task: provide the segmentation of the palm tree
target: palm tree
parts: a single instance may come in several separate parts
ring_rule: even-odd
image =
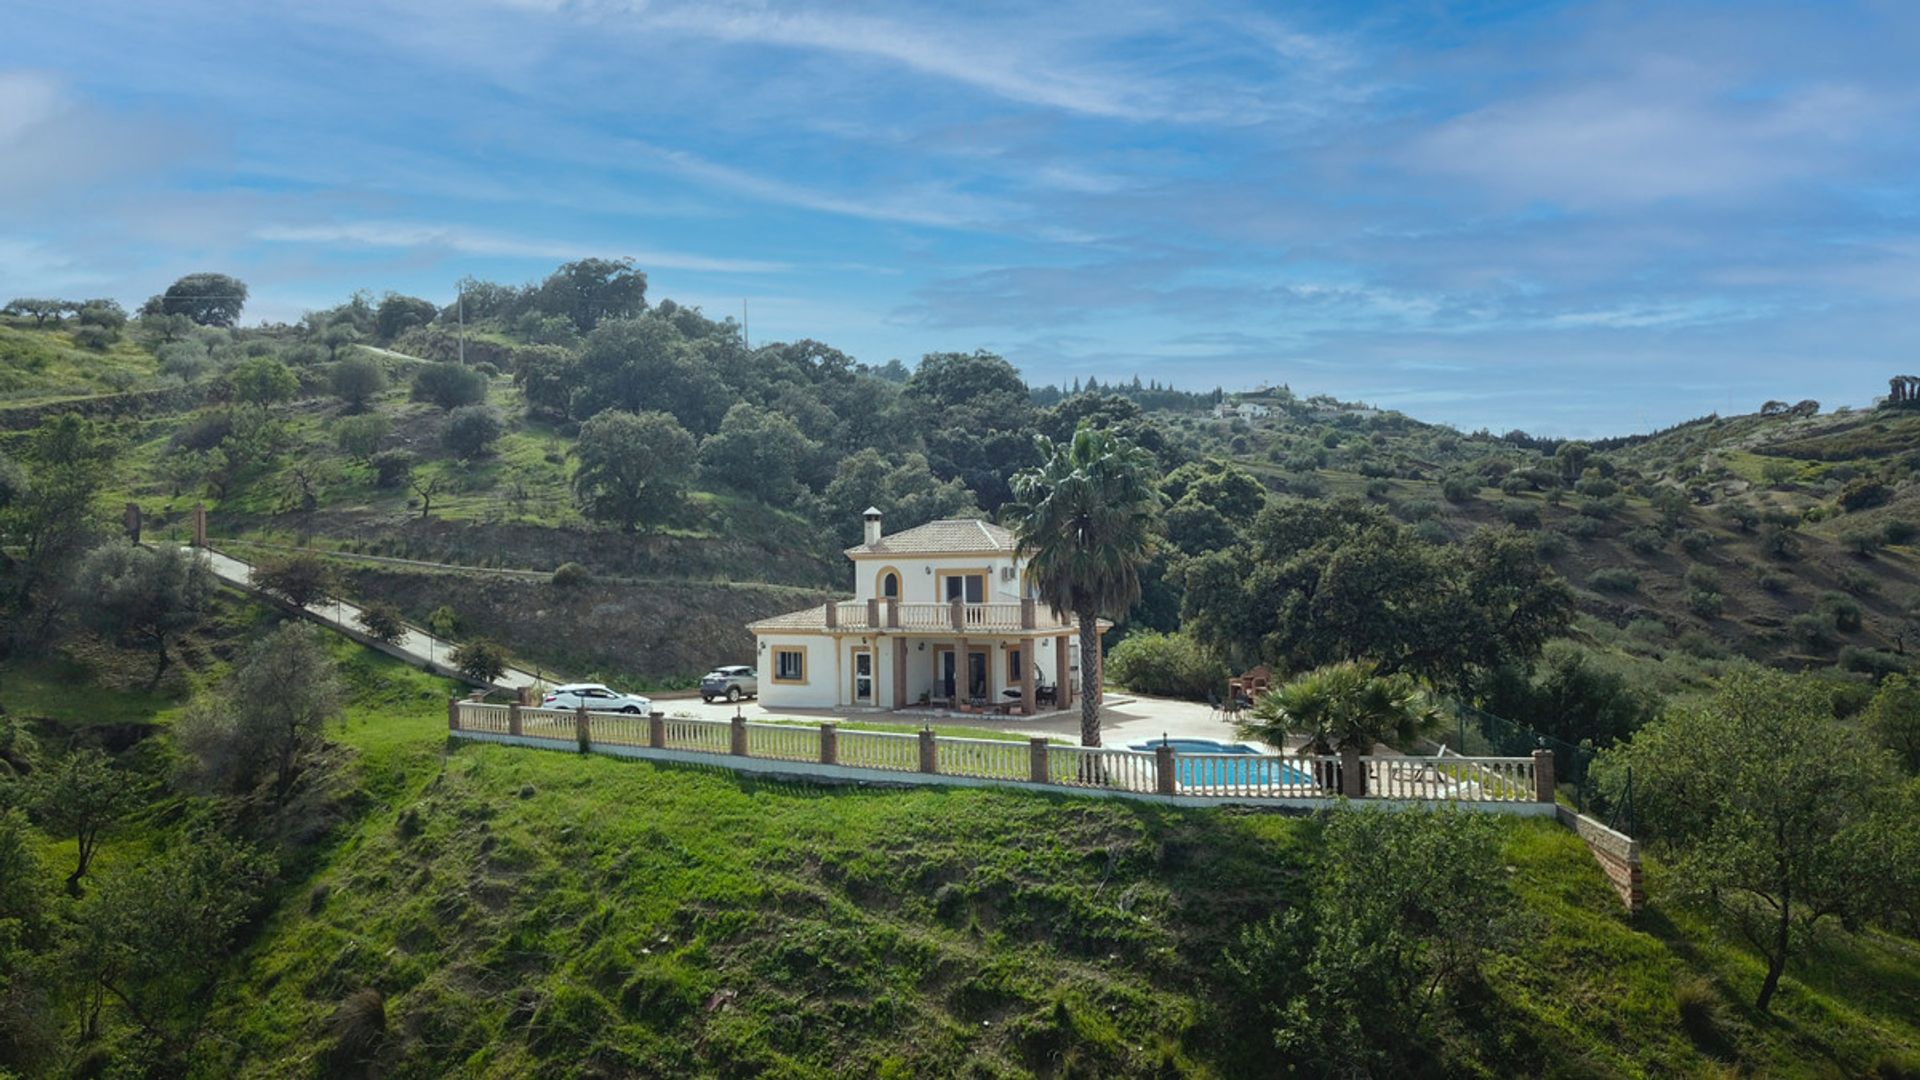
[[[1078,619],[1081,663],[1081,738],[1084,746],[1100,746],[1099,685],[1095,661],[1100,647],[1098,618],[1122,616],[1141,596],[1140,570],[1150,555],[1159,495],[1150,482],[1156,463],[1148,452],[1111,433],[1082,425],[1064,445],[1042,436],[1037,441],[1044,464],[1015,474],[1010,483],[1017,502],[1006,507],[1021,556],[1027,558],[1026,578],[1058,616],[1070,612]]]
[[[1344,661],[1312,670],[1261,696],[1251,711],[1249,720],[1239,725],[1239,734],[1280,747],[1288,735],[1306,735],[1303,754],[1370,753],[1376,743],[1404,746],[1438,724],[1438,711],[1416,682],[1405,674],[1380,675],[1372,661]]]

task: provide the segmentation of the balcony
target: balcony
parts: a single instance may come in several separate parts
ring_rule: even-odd
[[[911,603],[878,599],[832,603],[825,605],[826,625],[831,628],[857,631],[954,632],[1004,632],[1072,630],[1076,625],[1071,616],[1061,617],[1033,601],[970,603],[956,600],[948,603]]]

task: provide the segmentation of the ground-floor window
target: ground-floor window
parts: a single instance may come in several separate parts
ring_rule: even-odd
[[[805,682],[805,650],[794,648],[776,648],[774,652],[774,680],[784,682]]]
[[[1020,683],[1023,677],[1024,663],[1024,649],[1016,648],[1009,651],[1008,656],[1008,682],[1016,684]]]

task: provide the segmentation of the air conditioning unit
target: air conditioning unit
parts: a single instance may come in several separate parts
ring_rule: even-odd
[[[1001,568],[1001,579],[1004,581],[1013,581],[1016,577],[1016,571],[1014,567],[1009,566]]]

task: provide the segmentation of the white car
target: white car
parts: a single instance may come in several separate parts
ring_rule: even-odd
[[[553,709],[577,709],[583,706],[590,711],[617,712],[631,714],[645,714],[653,711],[653,703],[648,697],[619,693],[602,684],[590,683],[558,685],[544,695],[541,707]]]

